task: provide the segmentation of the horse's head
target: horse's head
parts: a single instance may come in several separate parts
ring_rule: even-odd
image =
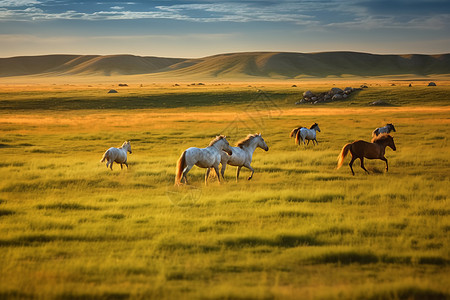
[[[396,151],[396,145],[395,145],[393,137],[389,135],[386,135],[386,139],[385,137],[386,142],[386,146],[389,146],[392,150]]]
[[[313,129],[319,132],[321,132],[321,131],[317,123],[314,123],[311,127],[310,129]]]
[[[221,149],[230,155],[232,155],[232,150],[230,146],[228,141],[226,140],[226,136],[218,136],[218,145],[220,145],[219,148],[221,147]]]
[[[123,143],[122,147],[127,150],[127,153],[128,151],[131,155],[132,153],[130,141],[127,141]]]
[[[258,140],[258,142],[257,146],[265,150],[266,151],[270,150],[269,149],[269,148],[263,138],[260,132],[257,136]]]
[[[396,132],[394,125],[391,123],[387,124],[387,125],[392,131]]]

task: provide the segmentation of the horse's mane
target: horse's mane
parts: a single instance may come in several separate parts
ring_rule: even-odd
[[[392,139],[392,136],[386,133],[383,133],[375,137],[370,141],[373,143],[378,143],[383,142],[383,141],[388,139]]]
[[[315,123],[309,128],[312,129],[316,126],[319,126],[317,125],[319,124]]]
[[[251,134],[247,135],[247,137],[241,140],[236,143],[236,146],[242,148],[243,146],[247,146],[249,145],[251,140],[256,137],[260,135],[258,134]]]
[[[212,146],[217,142],[221,140],[226,138],[226,136],[222,135],[218,135],[220,136],[216,136],[216,138],[212,140],[208,146],[208,147],[211,146]]]

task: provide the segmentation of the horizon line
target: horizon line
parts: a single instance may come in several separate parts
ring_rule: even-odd
[[[395,55],[399,56],[412,55],[421,55],[430,56],[445,55],[450,54],[450,52],[442,53],[432,53],[434,54],[426,53],[375,53],[359,51],[347,50],[333,50],[319,51],[307,52],[285,51],[256,50],[258,51],[248,51],[226,52],[203,56],[191,57],[168,56],[148,55],[143,55],[127,53],[105,54],[87,54],[65,53],[52,53],[44,54],[24,55],[4,56],[0,56],[0,59],[16,58],[23,57],[65,56],[94,56],[98,57],[105,56],[124,56],[147,57],[163,58],[174,59],[199,59],[216,56],[237,54],[266,53],[310,54],[333,53],[350,53],[365,54],[383,56]]]

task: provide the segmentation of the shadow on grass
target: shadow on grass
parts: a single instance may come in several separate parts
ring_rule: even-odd
[[[430,288],[422,288],[415,286],[406,286],[401,287],[380,287],[368,295],[367,291],[362,293],[358,296],[351,298],[354,299],[365,299],[369,300],[388,299],[411,300],[443,300],[448,299],[449,295],[443,292],[434,290]]]
[[[47,209],[45,210],[51,209],[63,211],[74,210],[100,210],[100,207],[82,205],[77,203],[54,203],[56,204],[42,205],[37,205],[36,208],[41,210],[43,209]]]
[[[0,209],[0,217],[7,216],[15,214],[15,212],[11,210],[5,209]]]
[[[107,181],[99,179],[66,179],[64,180],[48,180],[30,183],[26,183],[22,182],[13,183],[1,189],[2,192],[28,192],[37,191],[41,193],[46,190],[74,188],[113,188],[122,185],[118,182],[112,181]]]
[[[182,93],[155,95],[146,95],[136,96],[124,94],[108,95],[93,98],[63,97],[43,99],[21,100],[0,100],[0,110],[58,110],[111,109],[128,110],[152,108],[202,107],[207,106],[248,104],[253,99],[258,99],[259,94],[254,90],[236,92],[232,91],[226,92],[202,92]],[[276,102],[285,100],[290,94],[289,92],[283,93],[274,92],[270,94],[270,99]],[[256,100],[251,103],[256,103],[260,100]]]
[[[231,248],[240,248],[249,247],[266,246],[288,248],[295,247],[303,245],[319,245],[323,244],[317,241],[315,237],[308,235],[281,234],[280,234],[272,238],[268,238],[255,236],[239,237],[232,237],[226,238],[219,243]]]
[[[303,202],[318,203],[322,203],[331,202],[335,200],[341,200],[345,198],[344,195],[340,194],[322,194],[324,195],[312,196],[300,196],[290,195],[283,197],[283,201],[284,200],[288,202]]]

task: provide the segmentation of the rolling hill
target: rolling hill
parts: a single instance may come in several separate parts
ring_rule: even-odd
[[[53,55],[0,58],[0,77],[37,75],[42,76],[54,76],[75,75],[88,76],[92,75],[101,76],[130,75],[144,74],[156,77],[185,78],[266,78],[289,79],[309,77],[318,78],[326,77],[371,76],[391,76],[408,75],[419,76],[446,75],[450,74],[450,54],[430,55],[413,54],[407,55],[381,55],[353,52],[290,53],[282,52],[248,52],[240,53],[221,54],[197,59],[146,57],[130,55],[109,55],[105,56],[91,55]]]

